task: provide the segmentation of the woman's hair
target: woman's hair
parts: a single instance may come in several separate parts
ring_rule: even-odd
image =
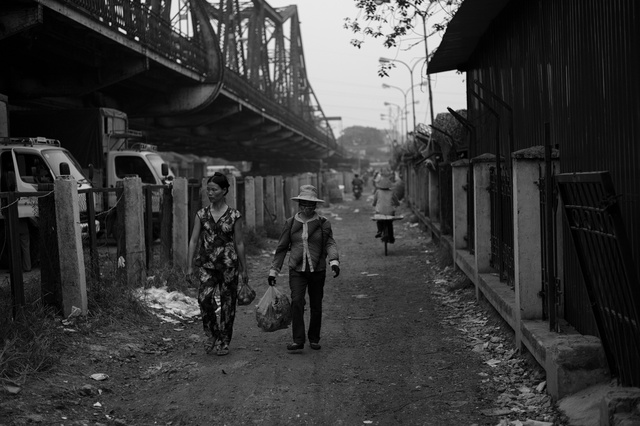
[[[227,193],[230,186],[230,185],[225,175],[219,172],[215,172],[207,181],[207,183],[213,183],[217,184],[220,188],[227,190]]]

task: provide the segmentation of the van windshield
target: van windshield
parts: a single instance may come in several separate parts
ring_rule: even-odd
[[[69,153],[69,152],[63,149],[47,149],[42,151],[43,156],[56,176],[60,176],[60,164],[64,162],[69,165],[71,175],[77,182],[86,182],[87,178],[83,173],[80,166],[74,158]]]

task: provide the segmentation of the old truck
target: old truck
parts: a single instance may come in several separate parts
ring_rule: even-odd
[[[145,143],[143,133],[129,128],[127,114],[113,108],[86,108],[84,109],[10,111],[10,130],[12,134],[33,134],[42,135],[59,140],[63,146],[70,151],[80,164],[85,174],[89,176],[94,187],[113,188],[126,177],[136,175],[141,178],[143,185],[163,185],[170,184],[174,176],[158,152],[155,146]],[[111,194],[102,204],[97,206],[98,211],[107,211],[116,204],[115,194]],[[156,191],[153,198],[153,210],[155,219],[159,218],[160,202],[160,192]],[[112,230],[113,214],[109,214],[105,221],[108,228]]]
[[[91,186],[89,181],[83,173],[80,166],[68,150],[64,149],[57,140],[40,137],[0,137],[0,192],[32,193],[37,192],[41,184],[52,184],[57,177],[64,174],[72,176],[78,183],[78,189],[86,189]],[[32,265],[31,258],[35,256],[30,247],[37,234],[38,202],[37,197],[20,197],[17,202],[20,231],[23,249],[22,253],[23,269],[29,271]],[[79,197],[81,226],[85,231],[87,224],[87,212],[86,195],[82,193]],[[0,212],[0,220],[4,221],[4,216]],[[0,263],[5,264],[6,259],[1,259]]]

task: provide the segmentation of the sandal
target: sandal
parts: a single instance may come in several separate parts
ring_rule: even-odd
[[[212,352],[214,349],[218,350],[216,349],[220,346],[216,344],[216,339],[210,337],[204,344],[205,353],[208,354]]]
[[[216,353],[218,356],[222,356],[230,354],[229,353],[229,348],[227,344],[225,344],[221,346],[218,346]]]

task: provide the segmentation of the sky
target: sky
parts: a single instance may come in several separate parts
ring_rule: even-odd
[[[411,74],[409,68],[413,67],[413,77],[416,123],[430,124],[429,104],[424,61],[425,54],[422,31],[422,21],[416,22],[416,34],[407,35],[398,47],[389,49],[383,46],[382,38],[375,39],[368,36],[360,49],[351,45],[350,40],[363,37],[343,28],[346,18],[356,19],[361,12],[355,6],[355,0],[265,0],[273,7],[297,5],[308,80],[326,117],[342,117],[330,122],[336,137],[340,136],[343,130],[352,126],[374,127],[383,130],[399,126],[398,122],[387,118],[397,116],[399,109],[404,111],[406,95],[409,129],[412,129],[413,115],[411,104]],[[465,84],[466,74],[453,71],[431,75],[431,81],[435,115],[441,112],[447,112],[447,106],[456,109],[466,109]],[[388,77],[378,77],[379,57],[395,59],[405,63],[395,62],[396,67],[390,70]],[[440,43],[440,37],[435,35],[428,39],[430,52]],[[441,19],[437,15],[428,20],[428,28]],[[395,87],[383,89],[383,83]],[[385,102],[396,105],[385,106]]]

